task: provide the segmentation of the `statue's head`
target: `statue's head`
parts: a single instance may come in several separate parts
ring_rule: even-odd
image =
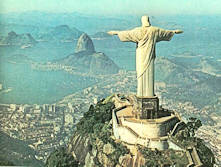
[[[142,25],[143,27],[147,27],[151,26],[149,19],[149,17],[147,16],[142,16],[141,19]]]

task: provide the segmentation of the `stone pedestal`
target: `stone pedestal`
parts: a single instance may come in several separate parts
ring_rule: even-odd
[[[137,110],[135,114],[137,119],[154,119],[158,118],[159,114],[158,115],[159,109],[159,101],[158,97],[144,98],[145,97],[141,97],[143,98],[137,97],[137,107],[136,111]]]

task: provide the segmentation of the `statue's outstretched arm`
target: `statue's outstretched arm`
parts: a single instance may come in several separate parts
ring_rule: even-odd
[[[138,42],[139,38],[138,37],[140,31],[140,27],[139,29],[137,28],[133,28],[135,29],[120,31],[111,31],[107,32],[108,34],[113,35],[118,35],[119,39],[123,42]]]
[[[180,34],[184,32],[181,30],[174,30],[173,32],[176,34]]]

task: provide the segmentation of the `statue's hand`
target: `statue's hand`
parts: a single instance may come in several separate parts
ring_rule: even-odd
[[[174,30],[174,33],[179,34],[183,33],[183,31],[181,30]]]
[[[110,31],[106,33],[109,33],[107,34],[113,35],[117,35],[119,33],[116,31]]]

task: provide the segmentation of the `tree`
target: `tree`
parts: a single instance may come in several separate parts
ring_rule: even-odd
[[[45,167],[77,167],[79,166],[77,161],[75,160],[71,154],[67,153],[66,149],[63,147],[60,148],[51,153],[46,162]]]
[[[200,120],[196,118],[190,117],[188,122],[187,125],[187,129],[188,129],[190,133],[190,137],[194,137],[195,136],[195,132],[202,126],[202,124]]]

